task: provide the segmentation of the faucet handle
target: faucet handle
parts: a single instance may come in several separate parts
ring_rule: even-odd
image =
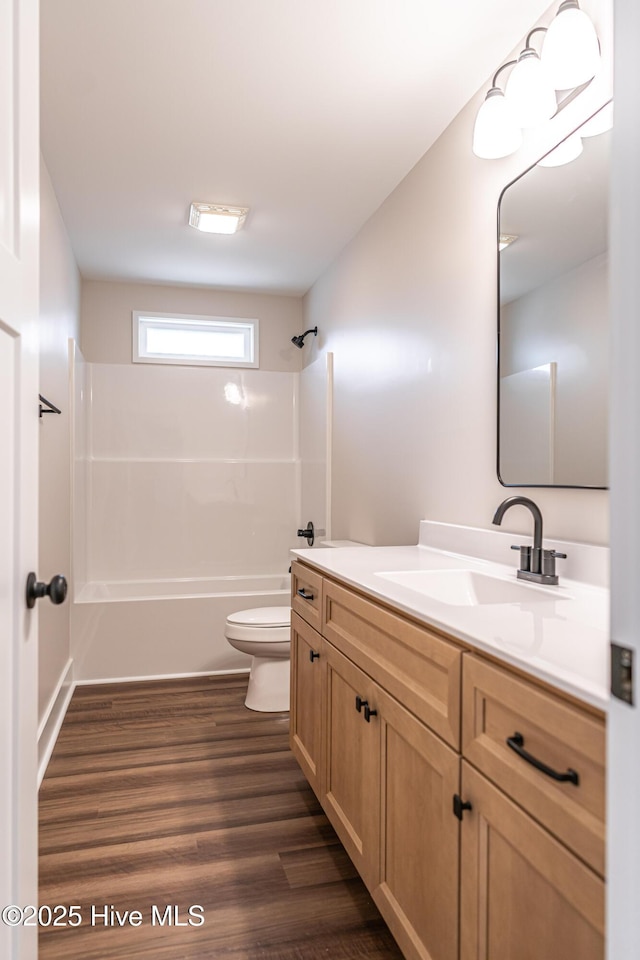
[[[546,576],[555,576],[555,559],[567,559],[567,554],[555,551],[556,550],[543,550],[542,561],[542,574]]]

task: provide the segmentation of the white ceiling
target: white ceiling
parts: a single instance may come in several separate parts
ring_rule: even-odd
[[[41,0],[42,148],[83,277],[193,284],[294,294],[304,293],[418,160],[548,6],[548,0],[310,0],[54,0]],[[201,234],[186,225],[191,200],[247,205],[252,209],[243,230],[230,238]]]

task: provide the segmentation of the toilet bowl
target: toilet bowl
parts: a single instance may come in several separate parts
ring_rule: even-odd
[[[291,611],[289,606],[278,606],[247,609],[232,614],[226,619],[225,637],[234,648],[252,657],[249,682],[245,702],[249,709],[260,712],[277,712],[289,710],[290,694],[290,625]]]

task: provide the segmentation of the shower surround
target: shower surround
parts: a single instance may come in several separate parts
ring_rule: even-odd
[[[249,661],[226,643],[223,633],[225,616],[236,609],[289,603],[289,548],[298,545],[301,467],[298,450],[299,374],[230,368],[86,363],[76,349],[73,367],[74,427],[74,491],[72,651],[76,681],[174,675],[240,669]]]

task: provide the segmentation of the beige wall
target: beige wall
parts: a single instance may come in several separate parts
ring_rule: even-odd
[[[305,327],[319,324],[319,337],[305,348],[305,363],[326,351],[334,352],[333,537],[360,540],[374,544],[415,543],[421,518],[489,528],[497,503],[518,489],[501,487],[496,475],[496,208],[501,189],[610,97],[609,80],[595,83],[534,138],[529,132],[526,147],[513,157],[497,161],[478,160],[471,151],[473,121],[486,89],[471,101],[305,297]],[[608,540],[608,492],[534,489],[528,492],[543,510],[546,535],[602,543]],[[521,509],[510,512],[502,527],[528,533],[531,517]],[[601,39],[607,40],[607,24],[599,26]]]
[[[47,170],[42,163],[41,174],[40,389],[43,395],[63,411],[61,415],[49,414],[40,419],[39,569],[38,577],[47,581],[59,572],[70,578],[70,455],[69,339],[79,336],[80,277]],[[70,598],[61,606],[53,606],[46,600],[38,604],[39,625],[39,715],[42,719],[66,667],[70,648],[69,625]]]
[[[167,313],[256,318],[260,321],[260,370],[295,371],[301,369],[301,351],[291,343],[291,337],[302,331],[302,299],[298,297],[267,295],[193,287],[85,280],[82,284],[82,318],[81,349],[87,362],[128,364],[132,362],[132,310],[152,310]]]

